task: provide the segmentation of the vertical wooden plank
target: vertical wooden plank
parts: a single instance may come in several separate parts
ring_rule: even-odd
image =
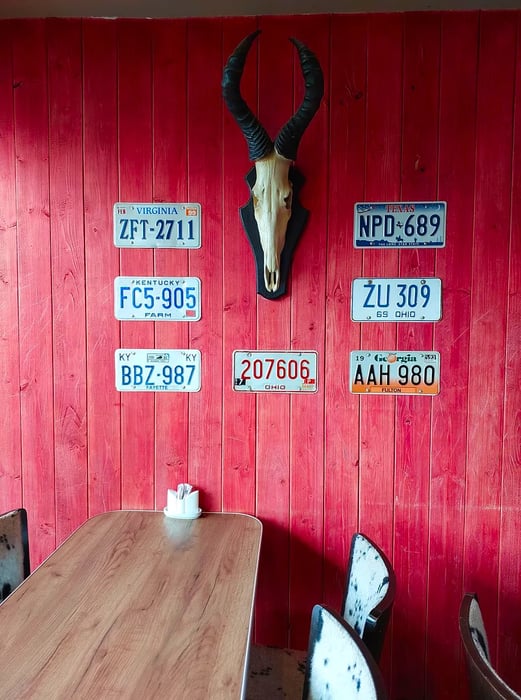
[[[224,107],[223,130],[223,232],[224,238],[223,261],[224,274],[223,283],[223,510],[255,513],[255,441],[256,395],[233,391],[231,376],[233,350],[248,349],[256,347],[256,296],[254,259],[249,242],[240,220],[239,208],[248,202],[250,193],[245,177],[252,165],[249,161],[247,145],[241,131],[228,111]],[[253,17],[229,20],[223,27],[223,67],[231,53],[243,38],[256,29],[256,22]],[[255,112],[257,88],[255,69],[256,49],[252,48],[241,81],[241,94]]]
[[[152,196],[152,138],[151,51],[150,22],[146,20],[123,20],[118,23],[118,53],[119,201],[128,202],[149,202]],[[121,446],[122,508],[151,508],[154,504],[154,393],[140,392],[124,392],[121,397],[121,423],[122,437]],[[121,325],[121,348],[154,348],[154,323],[146,321],[123,321]],[[120,267],[122,275],[148,276],[153,274],[153,252],[149,249],[122,249],[120,251]]]
[[[33,568],[55,548],[55,534],[53,385],[52,380],[52,311],[50,257],[48,142],[49,132],[48,118],[47,57],[45,22],[40,20],[15,22],[13,38],[13,56],[15,95],[16,190],[17,194],[19,295],[21,414],[23,482],[24,501],[31,515],[30,525],[31,564]]]
[[[118,200],[117,159],[117,24],[112,21],[91,19],[83,21],[84,181],[86,293],[87,394],[89,515],[119,508],[121,504],[120,473],[120,396],[115,388],[114,365],[114,351],[120,346],[119,325],[114,318],[113,281],[119,270],[119,253],[113,242],[112,206]]]
[[[402,122],[402,106],[403,16],[398,14],[368,16],[368,45],[366,137],[365,201],[394,201],[399,199]],[[360,462],[359,529],[377,542],[392,560],[393,553],[394,511],[395,399],[388,396],[360,396]],[[398,252],[390,250],[372,250],[363,253],[363,277],[396,277],[398,270]],[[393,349],[396,344],[396,329],[393,323],[361,323],[361,349]],[[382,661],[385,676],[389,680],[392,643],[387,643]]]
[[[451,13],[442,13],[441,24],[440,98],[438,198],[447,201],[447,246],[436,253],[436,275],[442,279],[442,320],[434,325],[434,349],[440,352],[442,378],[440,396],[433,401],[433,428],[429,530],[429,546],[426,665],[426,697],[447,700],[465,696],[466,678],[457,625],[464,564],[463,556],[465,480],[466,462],[465,456],[468,401],[467,373],[468,368],[470,313],[471,259],[473,232],[477,55],[479,23],[479,13]]]
[[[202,248],[190,251],[190,274],[201,278],[202,319],[189,327],[190,346],[202,350],[201,391],[189,396],[189,452],[188,479],[201,489],[202,507],[208,510],[220,510],[222,506],[222,366],[223,360],[222,337],[223,262],[222,203],[222,102],[221,94],[222,63],[222,20],[189,20],[188,29],[188,112],[190,116],[188,131],[188,191],[189,201],[200,202],[202,207]]]
[[[294,254],[291,289],[291,348],[297,350],[317,350],[318,392],[311,394],[303,393],[291,396],[290,469],[290,589],[290,645],[294,648],[307,649],[312,608],[316,600],[323,600],[324,476],[324,356],[325,340],[323,330],[325,321],[327,196],[329,112],[329,18],[323,15],[294,18],[293,35],[309,47],[319,59],[325,78],[325,89],[322,104],[302,137],[295,166],[304,174],[305,183],[301,193],[302,205],[311,212],[304,233]],[[298,109],[304,97],[304,82],[296,51],[294,51],[294,110]]]
[[[501,497],[501,519],[499,564],[498,643],[497,670],[513,688],[519,691],[521,687],[521,650],[519,644],[519,631],[521,627],[521,613],[516,602],[521,578],[521,547],[519,525],[519,513],[521,506],[521,481],[519,477],[521,466],[521,406],[519,388],[521,373],[521,208],[521,13],[517,11],[517,49],[516,58],[515,93],[512,202],[512,220],[510,234],[510,241],[506,346],[503,448]]]
[[[365,120],[367,93],[367,15],[348,15],[334,18],[331,24],[330,88],[329,207],[327,245],[327,275],[325,345],[325,448],[324,527],[325,542],[324,583],[324,600],[339,609],[343,593],[352,534],[358,529],[360,398],[350,393],[348,350],[360,347],[360,324],[350,322],[351,280],[361,275],[362,256],[353,249],[352,203],[364,200],[364,179],[366,136]]]
[[[0,279],[2,283],[2,302],[0,306],[0,403],[3,407],[0,418],[0,511],[4,512],[22,504],[22,480],[20,418],[19,332],[18,319],[17,221],[16,217],[14,117],[13,108],[13,96],[14,90],[12,56],[12,23],[4,21],[0,23],[0,161],[2,165],[0,172]]]
[[[290,459],[290,401],[288,395],[258,394],[257,401],[257,513],[264,525],[255,620],[256,642],[285,646],[290,643],[289,599],[291,593],[289,587]],[[293,113],[292,72],[294,48],[287,38],[293,35],[292,18],[280,18],[262,17],[259,25],[262,31],[258,39],[258,116],[271,138],[275,139],[279,129]],[[283,350],[290,347],[290,308],[292,281],[290,274],[287,294],[275,300],[268,300],[257,294],[257,347],[261,350]]]
[[[394,533],[394,566],[400,585],[397,592],[394,633],[393,692],[404,698],[416,698],[419,689],[425,685],[424,665],[428,554],[428,521],[432,398],[418,396],[397,396],[395,468]],[[407,13],[404,18],[404,108],[402,158],[402,201],[435,200],[437,195],[440,30],[439,15],[431,13]],[[433,324],[399,322],[397,326],[397,348],[402,351],[432,350]],[[434,275],[434,250],[401,250],[399,256],[399,277],[429,277]],[[401,650],[409,648],[409,657],[414,660],[405,675],[400,668]]]
[[[51,254],[54,344],[53,355],[55,410],[55,484],[57,525],[56,531],[58,544],[87,518],[86,382],[85,335],[85,278],[83,208],[82,97],[81,26],[80,20],[47,20],[49,95],[49,150],[51,231]]]
[[[188,117],[187,113],[186,54],[186,20],[161,20],[153,23],[153,200],[167,202],[188,202],[187,151],[186,145]],[[187,481],[188,421],[188,395],[183,393],[157,393],[155,404],[155,507],[161,508],[165,506],[167,490]],[[180,249],[159,250],[155,251],[155,275],[160,276],[188,276],[188,251]],[[178,322],[157,322],[155,330],[155,348],[188,348],[188,323]]]
[[[497,12],[481,12],[479,67],[477,89],[477,110],[475,228],[472,267],[472,312],[469,353],[469,393],[464,588],[478,592],[491,646],[492,663],[497,666],[497,616],[501,489],[502,474],[501,461],[503,414],[499,409],[503,404],[505,376],[506,318],[508,286],[509,252],[513,118],[513,92],[516,49],[516,25],[513,13]]]

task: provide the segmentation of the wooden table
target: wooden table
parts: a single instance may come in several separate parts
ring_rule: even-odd
[[[243,696],[262,526],[256,518],[240,514],[205,513],[197,520],[175,520],[155,511],[116,511],[92,517],[74,533],[0,606],[0,699],[110,700],[116,698],[195,700],[205,698],[229,700]]]

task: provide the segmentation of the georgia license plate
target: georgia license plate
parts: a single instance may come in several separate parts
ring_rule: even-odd
[[[353,321],[438,321],[441,317],[441,280],[437,278],[381,278],[377,279],[354,279],[352,285],[351,310],[351,317]]]
[[[201,218],[200,205],[196,203],[183,204],[173,203],[128,203],[120,202],[115,204],[113,209],[114,227],[114,243],[116,247],[131,248],[201,248]]]
[[[352,393],[365,394],[369,393],[435,395],[439,393],[440,379],[440,356],[438,352],[432,351],[427,352],[411,351],[407,352],[393,351],[363,351],[358,350],[350,352],[350,389]]]
[[[188,392],[196,392],[200,390],[201,384],[201,354],[199,350],[187,349],[116,349],[115,354],[115,365],[116,387],[117,391]]]
[[[354,203],[354,248],[381,247],[395,248],[410,247],[416,248],[445,247],[446,202],[440,201],[426,202]]]
[[[201,285],[198,277],[144,277],[140,278],[119,276],[114,279],[114,289],[115,317],[119,320],[187,321],[195,321],[201,318]]]
[[[237,391],[262,392],[317,392],[317,353],[313,351],[283,351],[279,352],[267,351],[233,351],[233,388]]]

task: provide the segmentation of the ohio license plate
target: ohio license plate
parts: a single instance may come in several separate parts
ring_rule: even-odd
[[[350,385],[352,393],[365,394],[402,394],[435,395],[439,393],[440,381],[440,356],[438,352],[432,351],[427,352],[411,351],[407,352],[393,351],[363,351],[358,350],[350,352]]]
[[[354,279],[352,284],[351,315],[353,321],[438,321],[441,317],[441,280],[437,278],[379,278],[377,279]]]
[[[233,351],[233,388],[237,391],[262,392],[317,392],[317,353],[313,351],[282,351],[278,352],[268,351]]]
[[[199,277],[145,277],[141,278],[129,277],[116,277],[114,281],[114,291],[115,317],[119,320],[187,321],[195,321],[201,318],[201,287]]]
[[[354,248],[380,247],[397,248],[407,247],[414,248],[445,247],[445,240],[446,202],[441,201],[429,202],[356,203],[354,207]]]
[[[120,202],[115,204],[113,209],[114,227],[114,243],[116,247],[131,248],[201,248],[201,216],[200,205],[196,203],[183,204],[173,203],[128,203]]]
[[[116,387],[117,391],[148,392],[196,392],[200,390],[201,384],[201,354],[199,350],[187,349],[116,349],[115,354],[115,365]]]

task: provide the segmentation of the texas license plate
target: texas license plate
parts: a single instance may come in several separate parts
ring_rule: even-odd
[[[116,277],[114,281],[114,291],[115,317],[119,320],[187,321],[195,321],[201,318],[201,285],[198,277],[144,277],[140,278],[130,277]]]
[[[446,202],[440,201],[433,202],[420,202],[358,203],[354,204],[354,248],[378,247],[401,248],[405,247],[414,248],[445,247],[445,237]]]
[[[354,279],[352,284],[351,315],[353,321],[438,321],[441,317],[441,280],[437,278],[380,278],[378,279]]]
[[[150,349],[117,349],[115,353],[115,365],[116,387],[118,391],[147,392],[196,392],[200,390],[201,384],[201,354],[199,350],[171,349],[164,350]]]
[[[173,203],[128,203],[120,202],[115,204],[113,209],[114,229],[114,243],[116,247],[131,248],[201,248],[201,216],[200,205],[196,203],[183,204]]]
[[[362,351],[358,350],[350,352],[350,388],[352,393],[365,394],[402,394],[435,395],[439,393],[440,381],[440,356],[438,352],[432,351],[427,352],[411,351],[407,352],[393,351]]]
[[[313,351],[282,351],[278,352],[268,351],[234,351],[233,356],[233,388],[237,391],[262,392],[317,392],[317,353]]]

